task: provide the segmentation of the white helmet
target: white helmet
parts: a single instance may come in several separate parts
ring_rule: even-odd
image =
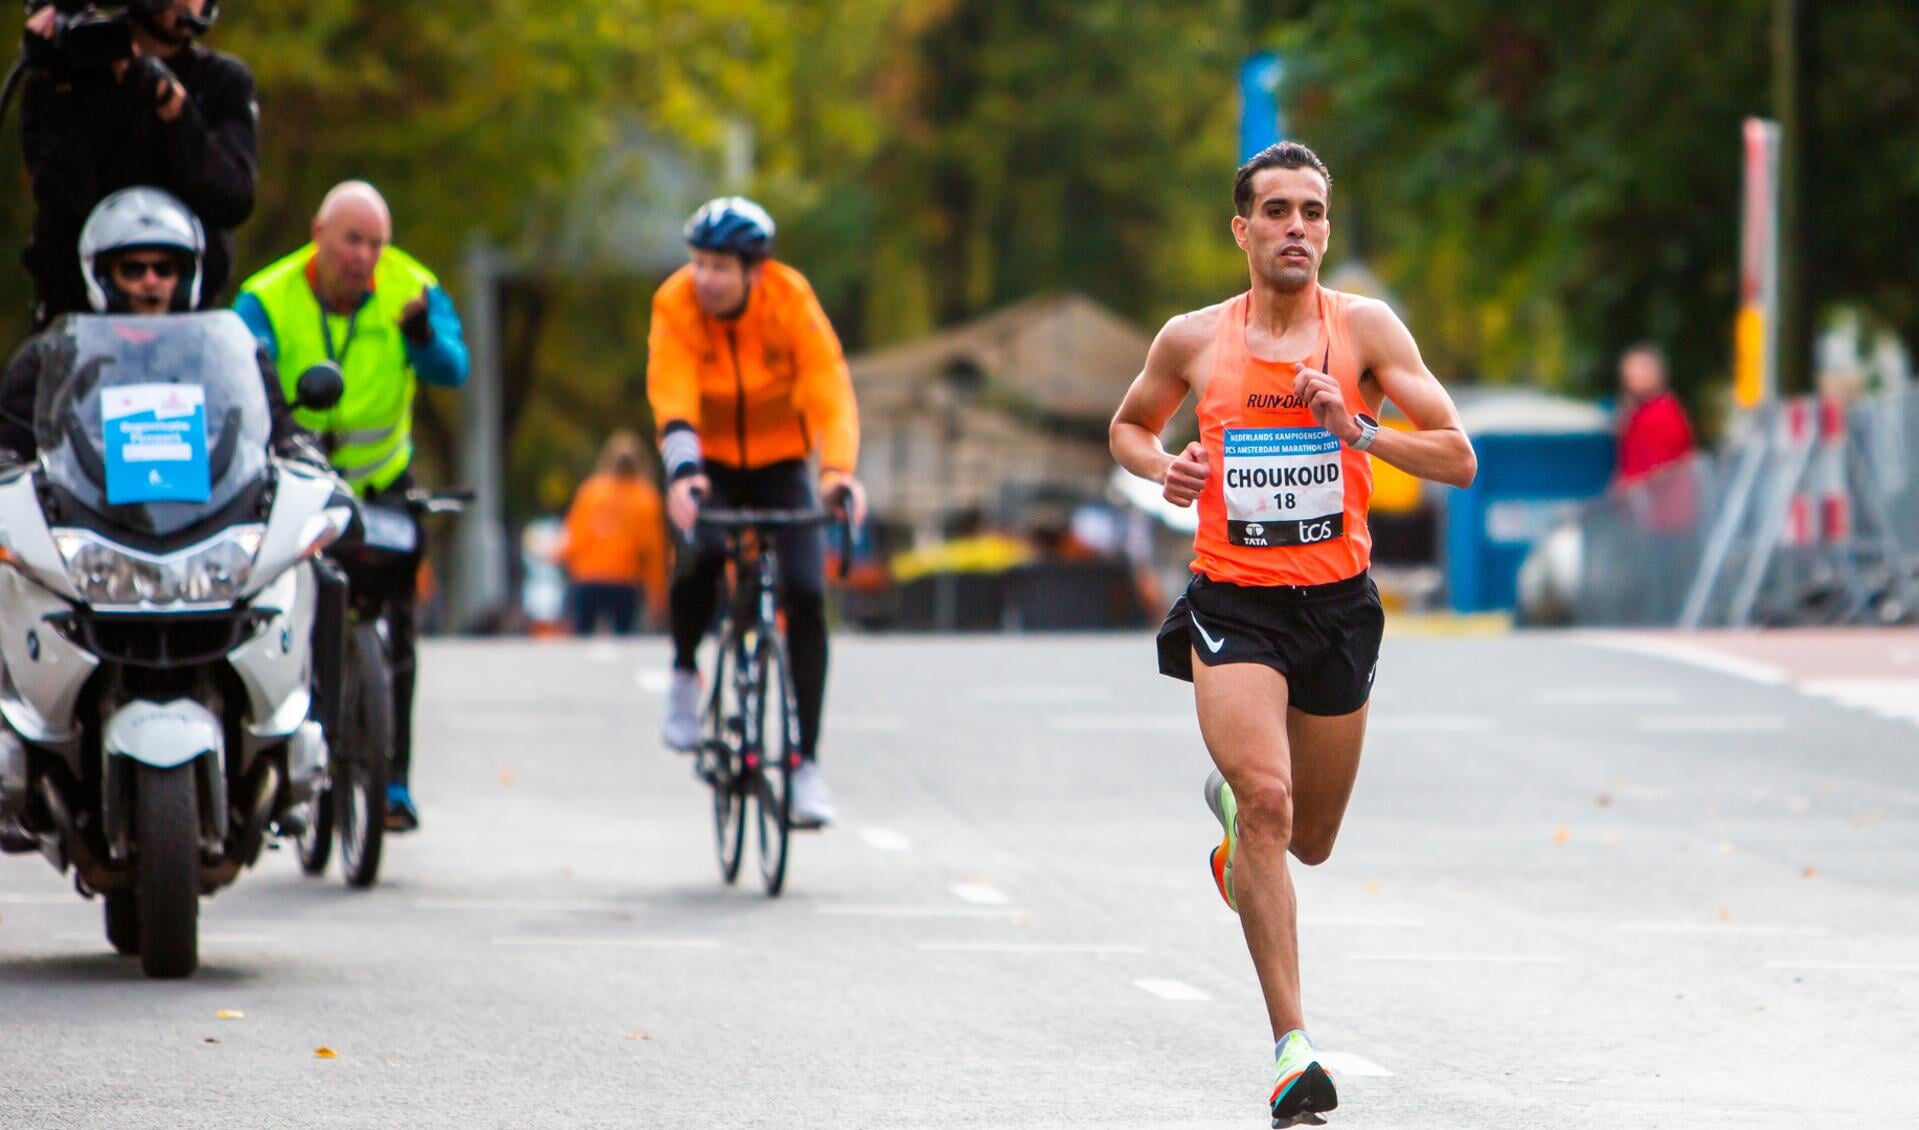
[[[161,249],[182,252],[192,260],[174,295],[173,308],[176,312],[190,311],[199,307],[206,240],[203,227],[192,211],[170,193],[152,187],[136,187],[113,193],[100,202],[88,217],[80,235],[79,252],[82,273],[93,310],[105,313],[125,309],[125,301],[107,271],[103,258],[115,252],[136,249]]]

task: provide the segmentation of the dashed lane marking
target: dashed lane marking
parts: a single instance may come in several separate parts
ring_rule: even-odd
[[[1824,937],[1832,935],[1831,929],[1823,926],[1798,926],[1734,923],[1683,922],[1623,922],[1617,927],[1623,932],[1669,935],[1728,936],[1752,937],[1757,936]]]
[[[817,907],[817,913],[828,916],[1008,920],[1022,918],[1025,912],[1012,908],[861,904],[824,904]]]
[[[1048,955],[1121,955],[1146,953],[1145,947],[1139,945],[1095,943],[1079,944],[951,942],[929,942],[918,945],[920,952],[940,953],[1021,954]]]
[[[1351,959],[1359,961],[1452,964],[1556,965],[1565,963],[1564,957],[1544,955],[1468,953],[1358,953],[1350,955]]]
[[[1201,1002],[1210,1000],[1212,996],[1201,990],[1178,980],[1149,978],[1135,980],[1133,985],[1151,994],[1170,1001],[1191,1002]]]
[[[716,939],[687,938],[584,937],[545,936],[507,936],[491,938],[491,944],[503,947],[614,948],[673,949],[716,949],[720,944]]]
[[[1637,727],[1641,732],[1659,734],[1749,734],[1782,732],[1788,728],[1788,719],[1782,716],[1770,715],[1729,715],[1725,716],[1660,716],[1639,718]]]
[[[861,841],[876,850],[892,853],[903,853],[911,850],[911,841],[903,834],[893,830],[882,828],[865,828],[859,833]]]
[[[987,883],[969,882],[963,882],[952,885],[949,889],[953,895],[963,901],[978,906],[992,906],[997,907],[1009,905],[1010,899],[1005,893]]]
[[[1811,971],[1912,974],[1919,974],[1919,964],[1905,963],[1880,963],[1807,960],[1803,961],[1777,960],[1766,962],[1768,969]]]

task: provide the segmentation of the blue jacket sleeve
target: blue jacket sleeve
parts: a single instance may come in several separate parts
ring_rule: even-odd
[[[450,297],[442,288],[435,287],[430,290],[428,298],[428,317],[432,332],[431,340],[423,345],[408,341],[406,345],[407,356],[419,376],[430,384],[456,389],[465,383],[469,370],[469,354],[463,339],[463,326]]]
[[[233,309],[247,325],[270,360],[278,362],[277,339],[271,322],[260,300],[253,293],[242,293],[234,304]]]

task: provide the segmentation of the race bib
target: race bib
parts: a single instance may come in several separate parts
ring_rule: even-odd
[[[138,384],[101,389],[108,504],[115,505],[169,501],[205,503],[211,494],[204,387],[197,385],[169,384]]]
[[[1229,543],[1254,548],[1311,545],[1344,537],[1344,487],[1341,442],[1326,429],[1318,427],[1230,428],[1224,431],[1224,489]]]

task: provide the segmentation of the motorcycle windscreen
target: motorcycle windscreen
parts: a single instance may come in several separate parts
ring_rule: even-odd
[[[47,331],[49,343],[37,388],[34,419],[36,440],[49,478],[113,525],[160,537],[191,527],[223,508],[268,472],[271,420],[254,338],[237,314],[220,312],[166,316],[71,316],[56,321]]]

